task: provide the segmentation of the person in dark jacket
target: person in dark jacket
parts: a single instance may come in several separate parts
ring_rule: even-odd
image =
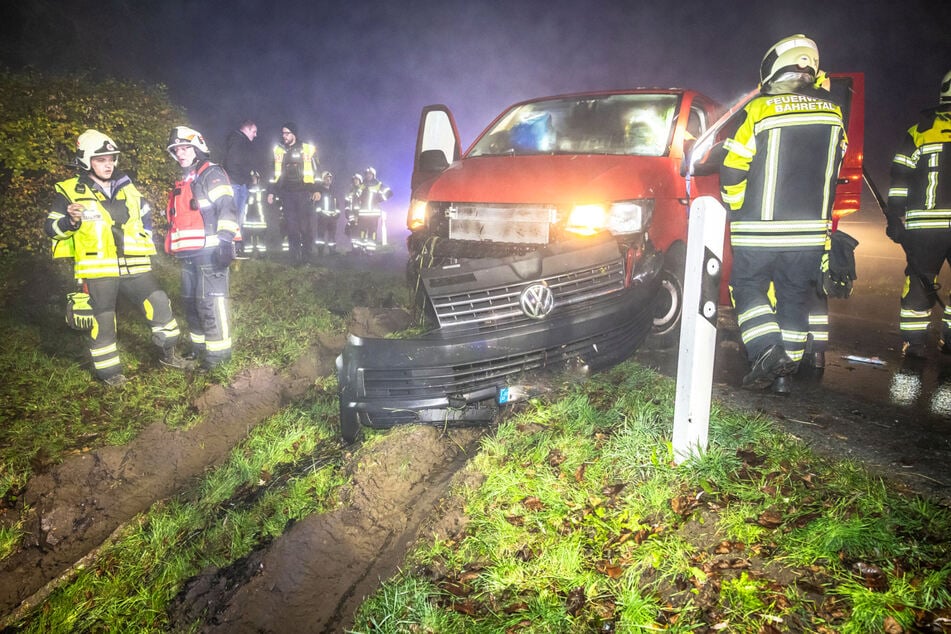
[[[904,249],[907,261],[899,320],[904,354],[909,357],[926,358],[928,330],[933,306],[940,301],[937,294],[937,278],[945,261],[951,263],[951,70],[942,77],[939,92],[939,104],[921,113],[917,122],[907,130],[892,163],[891,178],[886,211],[887,235]],[[943,353],[951,354],[951,306],[944,305],[939,348]]]
[[[790,393],[789,375],[795,372],[802,360],[809,331],[808,300],[818,274],[829,235],[837,174],[846,148],[846,137],[840,107],[832,101],[831,94],[821,86],[818,49],[813,41],[801,34],[778,41],[766,54],[760,67],[761,93],[745,106],[723,148],[727,151],[720,170],[721,197],[729,209],[733,261],[731,284],[741,336],[752,368],[743,379],[743,386],[750,389],[772,388],[780,394]],[[771,283],[775,290],[775,310],[767,294]]]
[[[222,164],[230,179],[238,214],[238,223],[240,229],[244,227],[249,197],[249,188],[252,183],[254,174],[260,173],[257,163],[257,149],[254,142],[258,132],[256,123],[248,118],[242,122],[238,129],[231,131],[226,140],[225,156]],[[236,241],[236,247],[239,254],[243,254],[243,237],[239,231]]]

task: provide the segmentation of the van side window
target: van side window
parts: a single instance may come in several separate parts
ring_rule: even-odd
[[[695,139],[699,137],[706,128],[705,121],[705,115],[703,111],[696,107],[692,107],[689,114],[686,127],[686,131]]]

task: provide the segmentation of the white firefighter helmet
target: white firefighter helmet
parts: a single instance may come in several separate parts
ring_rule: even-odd
[[[947,104],[951,103],[951,71],[948,71],[944,76],[940,85],[939,102],[941,104]]]
[[[89,171],[91,168],[91,158],[97,156],[105,156],[109,155],[118,156],[120,152],[114,141],[109,137],[99,131],[92,129],[88,129],[78,137],[77,141],[76,162],[83,170]]]
[[[364,173],[367,180],[372,180],[376,178],[377,171],[371,166],[369,167],[367,167]]]
[[[357,184],[363,184],[363,180],[364,182],[363,176],[359,173],[355,173],[352,178],[356,183]]]
[[[200,132],[186,126],[176,126],[171,131],[167,147],[167,152],[175,158],[174,148],[181,146],[192,146],[200,154],[206,156],[210,153],[208,147]]]
[[[329,171],[323,171],[321,174],[321,180],[325,182],[329,181],[330,182],[334,181],[333,180],[333,174]]]
[[[798,34],[780,40],[769,49],[762,61],[760,71],[760,81],[764,85],[775,79],[784,71],[796,71],[801,72],[808,68],[814,78],[818,74],[819,66],[819,53],[818,48],[814,41],[802,34]]]

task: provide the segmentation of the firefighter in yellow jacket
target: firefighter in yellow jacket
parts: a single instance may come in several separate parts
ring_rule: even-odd
[[[931,320],[931,309],[939,299],[937,295],[937,277],[945,261],[951,263],[951,70],[944,75],[940,86],[938,106],[922,112],[917,123],[908,129],[893,160],[886,215],[888,236],[905,250],[907,262],[899,322],[905,356],[922,358],[926,356],[927,331]],[[943,353],[951,354],[951,306],[944,305],[940,349]]]
[[[179,368],[188,368],[192,365],[177,354],[175,348],[180,332],[167,295],[159,286],[151,270],[151,257],[156,251],[152,238],[150,208],[128,176],[116,170],[120,152],[113,140],[101,132],[91,129],[78,136],[76,158],[79,175],[56,184],[56,195],[45,222],[45,232],[53,241],[53,256],[74,259],[74,274],[83,286],[83,292],[73,294],[68,316],[72,326],[84,331],[93,366],[95,376],[110,386],[118,386],[125,382],[117,346],[116,307],[117,297],[121,293],[143,312],[152,331],[152,341],[159,351],[162,364]]]
[[[838,171],[847,145],[840,106],[834,103],[829,92],[820,87],[819,54],[814,42],[801,34],[778,41],[766,54],[760,67],[761,93],[747,104],[723,147],[727,151],[720,172],[722,199],[731,211],[730,225],[733,260],[731,283],[741,337],[752,367],[743,380],[743,386],[752,389],[772,388],[779,393],[789,393],[788,375],[796,371],[803,356],[809,330],[807,301],[817,277],[830,230],[832,206]],[[771,283],[775,286],[776,303],[774,309],[767,294]]]

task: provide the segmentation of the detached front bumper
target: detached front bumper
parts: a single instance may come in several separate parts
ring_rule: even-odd
[[[629,357],[650,333],[662,259],[649,245],[627,264],[614,239],[587,244],[580,249],[566,245],[552,246],[530,256],[468,262],[445,273],[434,273],[426,287],[435,303],[441,300],[432,296],[433,289],[449,286],[452,279],[470,287],[466,307],[476,307],[457,314],[480,313],[479,304],[497,304],[501,295],[511,296],[520,289],[539,284],[551,288],[555,306],[545,319],[505,319],[496,314],[475,324],[471,319],[459,325],[445,326],[413,339],[369,339],[351,335],[337,363],[342,434],[348,442],[356,438],[361,424],[376,428],[415,423],[462,425],[492,421],[500,405],[517,400],[534,372],[573,369],[586,372],[611,366]],[[619,271],[619,287],[590,294],[579,291],[592,272]],[[451,289],[442,303],[460,305],[458,289]]]

